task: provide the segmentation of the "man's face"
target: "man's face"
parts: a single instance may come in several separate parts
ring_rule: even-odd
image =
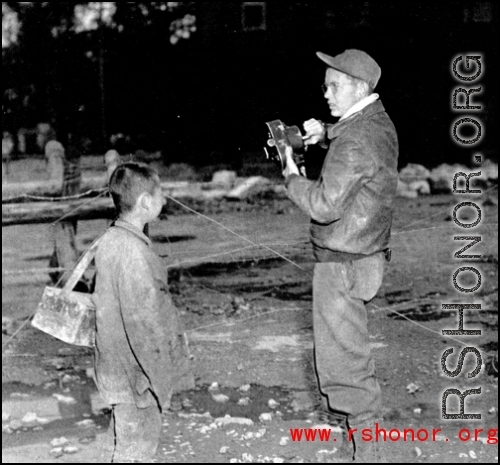
[[[361,99],[358,92],[357,85],[345,74],[329,67],[326,72],[325,83],[327,90],[324,95],[328,102],[332,116],[337,117],[341,117],[355,104]]]

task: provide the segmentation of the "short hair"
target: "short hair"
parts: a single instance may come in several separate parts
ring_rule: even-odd
[[[359,92],[365,94],[365,96],[371,95],[374,91],[374,89],[368,82],[363,80],[346,74],[347,78],[349,79],[351,83],[357,87],[358,91]]]
[[[125,213],[133,210],[140,195],[146,192],[152,195],[159,184],[159,179],[157,171],[145,163],[129,162],[120,165],[116,168],[111,177],[109,183],[109,190],[113,199],[116,208],[119,214]]]

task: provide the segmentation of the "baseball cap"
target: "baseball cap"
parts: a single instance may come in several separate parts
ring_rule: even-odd
[[[381,76],[381,69],[374,59],[364,52],[356,49],[347,49],[342,53],[333,57],[325,54],[321,52],[317,52],[317,56],[330,67],[356,78],[364,80],[373,88],[375,88]]]

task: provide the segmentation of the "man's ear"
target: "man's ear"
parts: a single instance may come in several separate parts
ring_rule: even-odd
[[[151,201],[151,197],[146,191],[139,196],[138,202],[141,207],[145,210],[149,210]]]

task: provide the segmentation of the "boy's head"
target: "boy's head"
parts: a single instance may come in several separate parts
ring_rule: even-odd
[[[118,166],[113,173],[109,182],[109,190],[111,194],[115,205],[120,216],[133,214],[139,216],[147,222],[152,220],[158,217],[164,204],[164,199],[161,192],[160,180],[157,171],[143,163],[130,162]]]

